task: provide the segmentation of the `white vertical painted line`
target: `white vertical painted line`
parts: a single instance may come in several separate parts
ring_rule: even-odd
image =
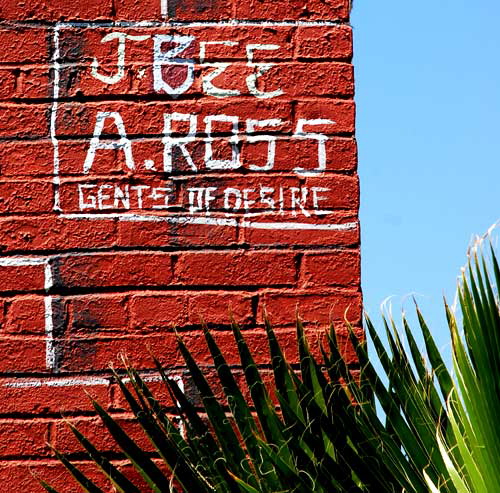
[[[44,287],[47,292],[53,287],[53,277],[52,270],[50,262],[50,259],[49,259],[45,261],[45,283]]]
[[[56,134],[56,128],[59,92],[60,76],[60,66],[59,59],[60,55],[59,36],[59,25],[54,26],[53,46],[52,67],[54,71],[53,88],[53,100],[51,110],[50,131],[51,139],[53,146],[53,175],[54,197],[54,205],[53,207],[55,211],[61,211],[60,204],[60,199],[59,188],[60,184],[59,167],[59,146]]]
[[[55,348],[55,344],[53,331],[54,327],[53,320],[53,313],[52,306],[53,300],[52,296],[47,296],[44,298],[45,310],[45,326],[46,348],[46,365],[47,369],[51,370],[55,370],[56,359]]]
[[[45,262],[45,286],[46,295],[44,299],[45,312],[44,316],[45,322],[46,355],[46,368],[53,371],[56,371],[56,343],[54,340],[53,303],[53,297],[49,294],[53,284],[53,274],[49,258]]]
[[[168,18],[168,0],[160,0],[161,4],[161,14],[164,19]]]

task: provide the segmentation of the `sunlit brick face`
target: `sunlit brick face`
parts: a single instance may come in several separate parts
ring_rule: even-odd
[[[359,328],[361,313],[357,161],[351,31],[348,0],[144,0],[37,1],[3,0],[0,6],[0,288],[0,382],[2,401],[0,408],[0,474],[6,493],[42,491],[28,469],[47,477],[64,493],[76,490],[53,457],[47,442],[72,455],[80,452],[61,421],[62,411],[95,438],[102,435],[84,390],[95,396],[134,433],[108,370],[111,362],[120,367],[119,354],[125,354],[156,385],[152,351],[187,390],[189,386],[176,345],[174,328],[180,331],[199,362],[211,363],[201,336],[201,320],[211,327],[230,364],[238,364],[230,326],[231,315],[242,326],[259,364],[269,362],[262,319],[266,309],[289,358],[295,361],[294,321],[297,308],[313,341],[321,338],[330,320],[337,324],[341,339],[345,317]],[[355,361],[350,346],[345,345],[346,358]]]

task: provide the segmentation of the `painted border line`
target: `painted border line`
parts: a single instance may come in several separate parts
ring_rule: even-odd
[[[60,65],[59,60],[60,56],[59,35],[59,27],[57,23],[54,28],[53,43],[52,67],[54,75],[53,88],[53,100],[51,108],[50,129],[50,136],[53,146],[53,187],[54,201],[53,210],[57,212],[61,212],[60,203],[60,178],[59,145],[56,133],[58,104],[60,89]]]
[[[168,222],[174,224],[191,224],[221,226],[272,230],[270,229],[285,230],[331,230],[343,231],[356,229],[358,226],[358,221],[338,224],[320,224],[297,222],[260,222],[248,221],[244,219],[239,223],[237,219],[231,218],[197,217],[187,216],[169,216],[139,215],[127,213],[112,213],[108,214],[61,214],[62,218],[81,220],[117,220],[127,222]]]
[[[60,176],[59,143],[57,137],[57,115],[60,90],[60,73],[61,65],[59,61],[60,53],[59,33],[61,28],[82,27],[94,28],[111,27],[169,27],[178,26],[189,27],[250,26],[337,26],[343,23],[331,21],[264,21],[260,22],[232,20],[233,21],[201,22],[152,22],[148,21],[99,23],[93,22],[70,22],[56,23],[53,30],[53,53],[51,66],[54,72],[53,95],[53,101],[51,109],[50,134],[53,147],[53,186],[54,200],[53,211],[62,213],[60,202]],[[359,226],[357,221],[343,224],[317,224],[298,222],[256,222],[243,219],[240,223],[237,218],[216,218],[185,216],[163,216],[120,213],[112,214],[60,214],[60,217],[77,220],[102,220],[117,219],[121,221],[154,222],[166,221],[175,224],[191,224],[210,225],[272,230],[319,230],[342,231],[355,229]],[[168,9],[168,0],[162,0],[162,8]]]
[[[47,376],[49,377],[36,379],[26,378],[16,378],[16,381],[5,382],[2,386],[9,388],[28,388],[51,387],[93,386],[95,385],[108,386],[112,383],[114,377],[100,377],[92,376],[70,377],[59,377]],[[161,375],[156,373],[151,374],[142,375],[142,379],[146,382],[161,382],[163,379]],[[181,390],[184,392],[185,386],[183,376],[171,374],[166,376],[177,382]],[[130,382],[130,378],[126,377],[122,381],[126,383]]]
[[[323,20],[309,21],[300,20],[294,21],[271,21],[265,20],[261,21],[251,20],[241,20],[234,19],[222,21],[123,21],[69,21],[55,23],[58,28],[111,28],[115,27],[122,28],[135,28],[150,27],[154,28],[185,27],[236,27],[240,26],[257,27],[281,27],[279,26],[288,27],[322,27],[350,26],[349,22]]]
[[[9,258],[0,258],[0,267],[16,267],[42,265],[44,266],[44,289],[45,291],[44,302],[45,311],[44,315],[45,327],[46,355],[45,356],[47,369],[55,371],[56,356],[55,351],[56,350],[53,331],[54,327],[54,323],[52,307],[54,297],[49,294],[50,290],[53,286],[53,277],[50,263],[51,257],[13,257]]]

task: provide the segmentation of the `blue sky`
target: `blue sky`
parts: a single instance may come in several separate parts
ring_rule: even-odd
[[[411,311],[412,303],[408,296],[415,293],[440,343],[444,344],[448,339],[443,315],[442,296],[453,297],[457,276],[466,259],[466,250],[473,234],[482,233],[500,218],[500,124],[500,2],[496,0],[427,0],[413,1],[387,0],[383,2],[356,0],[352,20],[355,32],[355,54],[358,114],[357,131],[360,153],[359,167],[362,195],[361,213],[363,270],[362,277],[365,307],[373,318],[378,318],[380,302],[392,295],[393,313],[398,317],[402,308]]]

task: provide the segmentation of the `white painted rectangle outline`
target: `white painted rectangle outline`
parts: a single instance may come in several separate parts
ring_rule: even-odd
[[[272,230],[319,230],[340,231],[353,230],[358,227],[358,221],[341,224],[319,224],[295,222],[257,222],[245,220],[239,221],[233,218],[223,219],[185,215],[186,216],[166,216],[133,214],[127,213],[103,214],[62,214],[59,189],[60,183],[59,143],[56,134],[58,105],[60,90],[60,66],[59,59],[60,55],[59,36],[60,29],[75,27],[97,28],[104,27],[209,27],[246,25],[259,27],[266,26],[336,26],[343,23],[332,21],[265,21],[260,22],[232,20],[231,21],[205,22],[163,22],[147,21],[102,23],[94,22],[69,22],[57,23],[54,28],[52,66],[54,72],[53,93],[53,100],[51,108],[50,129],[50,135],[53,146],[53,186],[54,210],[66,219],[103,220],[116,219],[126,221],[158,221],[174,223],[212,225]],[[162,12],[164,16],[168,9],[168,0],[162,0]]]

